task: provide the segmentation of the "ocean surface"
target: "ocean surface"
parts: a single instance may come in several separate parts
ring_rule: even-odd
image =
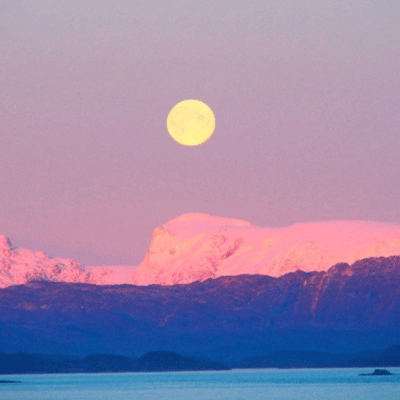
[[[400,400],[400,395],[400,368],[388,368],[391,372],[399,375],[389,376],[361,377],[359,373],[373,372],[372,368],[365,369],[300,369],[280,370],[268,369],[238,370],[217,372],[134,373],[76,374],[14,375],[0,376],[0,380],[18,380],[23,383],[7,384],[0,384],[0,399],[5,400],[47,400],[130,400],[134,399],[145,400],[208,400],[212,399],[225,400],[257,400],[264,399],[273,400],[277,399],[292,400]]]

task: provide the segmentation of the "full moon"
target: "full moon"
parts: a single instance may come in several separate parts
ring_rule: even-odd
[[[174,140],[179,143],[186,146],[196,146],[201,144],[208,140],[212,135],[215,129],[215,117],[213,112],[208,105],[198,100],[185,100],[175,105],[168,114],[167,121],[167,128],[169,133]]]

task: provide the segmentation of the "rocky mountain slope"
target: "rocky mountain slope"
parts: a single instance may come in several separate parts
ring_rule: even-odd
[[[351,353],[368,349],[380,349],[400,343],[400,257],[366,259],[352,264],[338,264],[323,272],[293,272],[277,278],[257,275],[247,275],[217,278],[185,285],[163,286],[138,286],[128,285],[106,286],[45,282],[32,282],[26,285],[8,287],[0,290],[0,352],[19,352],[75,355],[80,356],[92,353],[119,354],[136,357],[149,351],[162,350],[173,351],[182,354],[219,360],[232,361],[251,356],[268,354],[280,350],[322,351]]]
[[[224,276],[234,276],[244,274],[257,274],[278,277],[286,273],[298,270],[309,271],[325,271],[334,264],[341,262],[353,263],[357,260],[369,257],[386,257],[400,254],[400,225],[374,222],[350,221],[334,221],[297,224],[284,228],[261,228],[244,221],[210,216],[202,214],[186,214],[168,222],[154,231],[148,251],[139,267],[94,267],[86,268],[72,259],[51,258],[42,252],[36,252],[12,246],[8,238],[0,235],[0,287],[21,284],[34,280],[45,280],[59,282],[75,282],[101,284],[120,284],[125,283],[141,285],[158,284],[164,285],[183,284]]]

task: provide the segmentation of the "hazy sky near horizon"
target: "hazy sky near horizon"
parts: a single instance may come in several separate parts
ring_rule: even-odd
[[[77,260],[87,265],[139,263],[145,254],[154,228],[181,214],[195,212],[244,219],[261,226],[285,226],[298,222],[325,220],[375,220],[400,223],[400,3],[396,0],[307,0],[303,1],[233,0],[194,1],[174,0],[0,0],[0,233],[9,236],[14,244]],[[216,115],[216,130],[209,142],[194,148],[184,147],[171,140],[166,129],[166,118],[170,108],[183,99],[198,99],[210,105]]]

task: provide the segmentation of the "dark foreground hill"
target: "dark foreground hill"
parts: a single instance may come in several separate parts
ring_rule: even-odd
[[[400,343],[400,257],[361,260],[352,265],[339,264],[324,272],[307,273],[299,271],[278,278],[244,275],[166,287],[155,285],[143,287],[130,285],[110,286],[41,282],[32,282],[26,285],[14,286],[0,290],[0,351],[67,355],[81,357],[91,354],[120,354],[134,358],[151,351],[164,350],[197,357],[233,362],[252,356],[270,354],[281,350],[314,351],[333,353],[353,353],[369,349],[381,349]]]
[[[364,352],[359,354],[331,354],[323,352],[307,351],[279,351],[263,357],[259,356],[250,357],[227,366],[218,362],[201,359],[185,357],[175,353],[162,351],[150,352],[137,359],[127,357],[119,355],[112,355],[94,354],[81,359],[21,353],[13,354],[0,353],[0,374],[57,373],[91,373],[114,372],[155,372],[228,370],[232,368],[321,368],[376,367],[400,367],[400,346],[393,346],[385,350]]]
[[[88,356],[83,359],[71,359],[57,358],[41,355],[18,353],[20,354],[10,354],[0,353],[0,374],[54,373],[89,373],[112,372],[150,372],[173,371],[193,371],[216,370],[227,370],[228,368],[220,363],[206,360],[184,357],[178,354],[163,351],[148,353],[137,359],[122,356],[97,354]]]

